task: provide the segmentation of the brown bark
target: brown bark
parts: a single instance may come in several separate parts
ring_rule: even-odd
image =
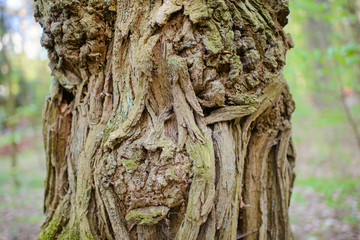
[[[8,101],[9,107],[9,119],[12,119],[10,123],[9,122],[10,132],[12,137],[11,144],[11,151],[10,155],[11,163],[11,167],[12,173],[13,183],[16,187],[20,186],[20,183],[17,176],[17,161],[18,157],[17,150],[17,144],[15,140],[16,129],[17,125],[13,120],[16,114],[16,100],[14,95],[12,92],[11,82],[9,74],[7,74],[8,87],[9,91],[9,97]]]
[[[113,1],[87,1],[67,0],[56,2],[37,0],[35,16],[45,30],[41,42],[48,50],[53,77],[52,88],[45,104],[43,116],[47,171],[44,209],[47,216],[39,239],[284,239],[291,239],[288,209],[293,180],[294,154],[291,138],[290,116],[295,107],[282,73],[286,51],[292,44],[290,38],[282,31],[288,12],[287,1],[227,1],[219,0]]]

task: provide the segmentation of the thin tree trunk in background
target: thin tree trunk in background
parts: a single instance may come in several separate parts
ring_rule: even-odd
[[[350,23],[351,28],[351,32],[353,39],[356,43],[360,44],[360,2],[356,0],[348,0],[347,3],[347,9],[349,13],[349,15],[354,17],[354,18]],[[355,92],[359,101],[360,101],[360,91],[357,89],[353,89]],[[359,85],[360,83],[360,75],[358,72],[357,77]],[[358,65],[360,68],[360,63]]]
[[[359,148],[360,150],[360,132],[358,128],[358,126],[355,119],[352,114],[351,109],[346,103],[345,97],[343,93],[341,93],[341,99],[345,114],[353,131],[355,137]]]
[[[341,78],[341,76],[338,76],[337,79],[338,83],[338,87],[340,96],[340,100],[342,104],[346,117],[348,120],[351,128],[353,132],[355,138],[357,142],[359,148],[360,150],[360,132],[358,126],[354,117],[351,110],[351,106],[348,105],[346,101],[346,97],[344,93],[345,86],[343,84]]]
[[[350,14],[355,17],[355,21],[351,21],[352,31],[353,29],[352,33],[355,40],[355,41],[360,42],[360,28],[359,30],[360,22],[360,3],[356,0],[348,0],[347,3],[347,8]]]
[[[293,171],[295,154],[292,143],[290,117],[295,107],[282,72],[285,62],[285,53],[292,45],[291,39],[283,30],[288,12],[288,1],[259,1],[187,0],[117,1],[83,1],[73,0],[55,1],[37,0],[35,16],[45,30],[41,42],[48,50],[53,78],[51,90],[44,106],[43,129],[47,161],[44,210],[47,216],[39,239],[177,239],[181,240],[206,239],[292,239],[288,211],[294,175]]]
[[[20,184],[17,177],[17,160],[18,156],[17,151],[17,144],[15,140],[15,137],[17,125],[14,121],[15,120],[11,120],[10,124],[9,125],[12,138],[11,145],[11,152],[10,157],[11,161],[11,165],[13,180],[13,182],[15,186],[19,186]],[[13,119],[15,117],[16,113],[16,100],[14,95],[12,91],[12,87],[10,78],[9,74],[7,75],[9,94],[9,99],[8,103],[9,113],[8,119]]]
[[[13,178],[13,182],[15,186],[19,186],[20,184],[17,178],[16,167],[17,169],[17,144],[15,140],[16,127],[16,123],[14,119],[16,112],[16,101],[15,97],[13,93],[11,81],[11,65],[7,55],[7,50],[5,45],[3,44],[1,51],[2,62],[1,69],[3,75],[5,79],[5,84],[7,85],[9,97],[7,103],[8,113],[7,120],[8,118],[7,124],[10,129],[11,139],[11,151],[10,155],[12,174]],[[5,31],[6,33],[5,16],[4,17],[5,9],[5,3],[1,1],[0,6],[1,15],[0,13],[0,29],[1,33],[0,38],[2,43]]]
[[[329,39],[332,32],[332,27],[331,23],[324,19],[319,18],[319,16],[314,16],[310,15],[307,19],[306,29],[308,46],[310,51],[320,51],[320,56],[324,56],[326,54],[327,50],[331,43]],[[326,102],[326,97],[331,90],[329,89],[330,75],[318,70],[328,67],[329,63],[327,62],[323,62],[318,59],[314,59],[314,74],[315,74],[313,83],[317,90],[313,97],[314,103],[315,101],[315,106],[321,109],[325,106],[330,105],[330,104]],[[314,2],[317,4],[330,4],[328,0],[315,0]]]
[[[347,6],[349,13],[349,15],[351,15],[355,17],[355,21],[351,21],[351,27],[354,41],[360,44],[360,4],[358,1],[354,0],[348,0],[347,2]],[[340,90],[342,104],[347,118],[349,122],[355,136],[357,142],[360,150],[360,134],[359,125],[354,117],[350,107],[346,102],[345,96],[343,90],[344,92],[344,87],[345,87],[341,81],[341,78],[338,78],[339,85],[341,89]],[[355,93],[358,100],[359,102],[360,100],[360,92],[356,89],[354,89],[354,95]],[[357,78],[359,83],[360,83],[360,75],[358,74]],[[358,65],[360,68],[360,63]]]

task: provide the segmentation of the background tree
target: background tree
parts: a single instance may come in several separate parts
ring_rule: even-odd
[[[305,104],[304,98],[298,100],[299,104],[297,109],[299,115],[306,117],[311,113],[315,122],[318,117],[314,116],[319,113],[319,119],[327,119],[330,121],[325,124],[332,125],[342,123],[343,119],[348,122],[351,129],[347,135],[350,135],[356,140],[359,147],[360,139],[359,118],[357,118],[359,111],[360,101],[359,86],[358,82],[359,76],[357,69],[360,62],[359,55],[359,38],[358,29],[359,25],[358,16],[356,12],[357,6],[357,1],[353,0],[346,1],[328,0],[306,1],[293,1],[293,8],[298,10],[294,12],[293,17],[308,23],[306,27],[295,24],[290,27],[295,28],[300,27],[300,31],[296,32],[297,36],[293,36],[299,41],[294,53],[289,56],[288,70],[298,68],[292,73],[286,72],[285,74],[288,79],[296,79],[296,86],[293,90],[301,92],[300,94],[304,96],[309,94],[313,95],[310,104]],[[301,68],[306,69],[307,73],[299,75]],[[315,108],[312,107],[314,101],[317,103]],[[339,157],[346,155],[344,151]],[[344,146],[339,145],[339,147],[344,149]],[[330,139],[337,139],[335,136]],[[329,155],[325,158],[331,158]],[[303,32],[307,32],[306,36]],[[336,14],[337,18],[333,17]],[[319,125],[324,125],[324,122]]]
[[[295,107],[282,73],[286,50],[292,46],[291,38],[282,31],[289,11],[287,1],[268,0],[260,2],[255,0],[237,1],[210,0],[206,1],[95,1],[66,0],[53,2],[37,0],[35,16],[44,29],[42,43],[48,50],[53,78],[50,92],[45,104],[43,120],[47,167],[44,211],[48,214],[39,239],[66,239],[70,237],[85,239],[240,239],[290,239],[292,235],[289,224],[288,209],[293,181],[294,152],[291,140],[290,116]]]
[[[25,139],[35,134],[25,127],[29,125],[33,126],[42,121],[38,117],[41,112],[41,106],[36,103],[43,102],[43,96],[48,90],[47,78],[43,76],[42,87],[36,86],[35,82],[38,78],[41,79],[38,69],[46,67],[46,62],[41,60],[37,61],[28,58],[26,48],[27,44],[32,41],[29,31],[33,31],[34,27],[29,23],[28,18],[33,18],[30,4],[22,1],[18,9],[14,9],[8,6],[6,0],[1,0],[0,3],[0,154],[9,154],[11,159],[13,182],[16,186],[20,185],[17,179],[18,152],[21,148],[21,142]],[[46,68],[44,73],[49,72]]]
[[[4,82],[7,87],[8,96],[7,103],[3,103],[5,104],[9,114],[6,124],[10,130],[10,137],[11,135],[10,146],[11,150],[10,151],[13,180],[13,182],[17,187],[19,184],[15,171],[17,164],[17,145],[15,140],[16,124],[17,123],[15,118],[16,110],[16,101],[13,90],[11,78],[11,65],[8,57],[7,48],[2,46],[1,53],[1,82]],[[3,41],[5,32],[7,32],[7,27],[5,21],[5,6],[4,2],[0,2],[0,13],[1,11],[0,20],[0,37],[2,43]]]

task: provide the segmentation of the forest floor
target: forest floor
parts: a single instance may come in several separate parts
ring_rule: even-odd
[[[321,130],[322,135],[312,132],[294,129],[294,133],[298,157],[296,166],[297,178],[293,192],[290,209],[290,216],[293,232],[298,240],[355,240],[360,239],[360,173],[359,162],[354,159],[360,159],[360,151],[354,151],[355,146],[350,137],[336,140],[337,142],[328,142],[335,138],[326,134],[337,134],[336,129],[331,131]],[[35,239],[38,233],[44,217],[42,213],[43,185],[45,174],[45,166],[44,153],[41,141],[41,137],[37,137],[31,144],[19,152],[19,165],[16,172],[21,187],[13,187],[10,166],[10,158],[2,153],[0,157],[0,240],[20,240]],[[323,155],[318,153],[324,151],[328,153]],[[341,149],[342,153],[336,153]]]
[[[325,122],[319,123],[309,122],[309,123],[297,121],[293,125],[293,134],[297,155],[295,171],[297,175],[290,205],[290,218],[293,232],[297,240],[360,240],[360,169],[359,164],[360,156],[360,152],[350,128],[345,124],[335,124]],[[326,121],[327,116],[325,116],[321,121]]]
[[[31,240],[35,239],[40,230],[41,224],[44,219],[42,208],[43,194],[43,188],[46,170],[45,165],[45,160],[44,151],[42,145],[41,136],[35,138],[32,145],[28,145],[25,149],[21,146],[20,149],[22,149],[18,156],[18,166],[15,172],[17,178],[20,183],[20,187],[14,187],[13,180],[13,173],[10,166],[10,157],[7,155],[4,156],[6,149],[2,151],[2,155],[0,155],[0,240]]]

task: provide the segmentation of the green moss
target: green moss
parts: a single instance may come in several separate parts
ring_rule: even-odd
[[[206,170],[204,167],[195,167],[194,165],[193,169],[193,173],[195,177],[204,176],[202,175],[206,174],[207,171]]]
[[[57,239],[57,236],[62,232],[66,225],[66,220],[68,217],[69,212],[70,208],[69,203],[67,198],[65,198],[58,206],[54,214],[53,215],[51,220],[45,228],[41,230],[41,231],[38,237],[38,240],[52,240]]]
[[[101,135],[103,139],[103,143],[105,143],[108,139],[111,133],[119,128],[121,122],[122,124],[126,118],[126,115],[125,115],[122,110],[120,113],[121,117],[121,120],[113,119],[113,121],[108,121],[105,128],[101,133]],[[120,109],[122,109],[122,106],[120,106]]]
[[[209,18],[209,10],[207,6],[203,3],[203,0],[194,0],[190,3],[192,4],[188,4],[184,5],[184,14],[189,16],[190,20],[195,24],[205,20],[205,19]]]
[[[232,31],[230,31],[226,33],[225,40],[225,46],[228,51],[233,51],[234,47],[234,32]]]
[[[138,166],[138,165],[135,160],[131,160],[124,159],[120,160],[122,164],[126,169],[127,170],[136,170]]]
[[[38,240],[51,240],[55,239],[55,237],[59,229],[61,218],[56,212],[55,213],[52,219],[47,227],[41,231],[38,237]]]
[[[78,229],[70,229],[66,231],[60,235],[59,235],[57,239],[60,240],[79,240],[80,238],[80,233]]]
[[[266,5],[256,0],[253,0],[252,3],[255,7],[256,9],[265,21],[269,27],[273,28],[271,29],[276,29],[276,27],[273,22],[271,18],[265,10],[270,11],[272,10],[268,9]]]
[[[86,232],[85,235],[88,240],[95,240],[94,236],[90,233],[88,232]]]
[[[257,97],[252,95],[245,95],[243,96],[244,102],[245,104],[249,104],[250,105],[258,102]]]
[[[151,207],[141,208],[130,211],[126,216],[126,220],[132,223],[138,224],[141,225],[153,225],[157,223],[166,216],[169,211],[169,208],[165,206],[153,206]]]
[[[141,158],[141,154],[142,154],[140,150],[138,150],[135,152],[135,156],[136,160],[140,160]]]
[[[248,105],[256,107],[259,105],[260,101],[258,96],[257,95],[245,94],[239,94],[234,96],[233,101],[240,105]]]
[[[213,152],[212,143],[211,141],[207,141],[203,143],[199,142],[195,142],[189,141],[186,144],[186,149],[190,156],[190,157],[193,161],[193,172],[194,176],[208,180],[211,179],[211,175],[213,174],[213,163],[214,159]]]
[[[208,51],[210,51],[215,54],[219,53],[223,48],[223,45],[221,40],[221,36],[218,30],[214,21],[210,21],[207,25],[208,27],[205,33],[204,34],[203,41],[205,46]]]
[[[236,2],[233,3],[238,7],[239,12],[240,11],[242,18],[247,20],[247,21],[253,25],[254,32],[256,32],[262,29],[264,29],[264,25],[259,21],[257,17],[253,17],[257,15],[253,13],[258,11],[259,10],[255,9],[248,4],[244,4]],[[251,12],[248,8],[252,9],[252,11]]]

